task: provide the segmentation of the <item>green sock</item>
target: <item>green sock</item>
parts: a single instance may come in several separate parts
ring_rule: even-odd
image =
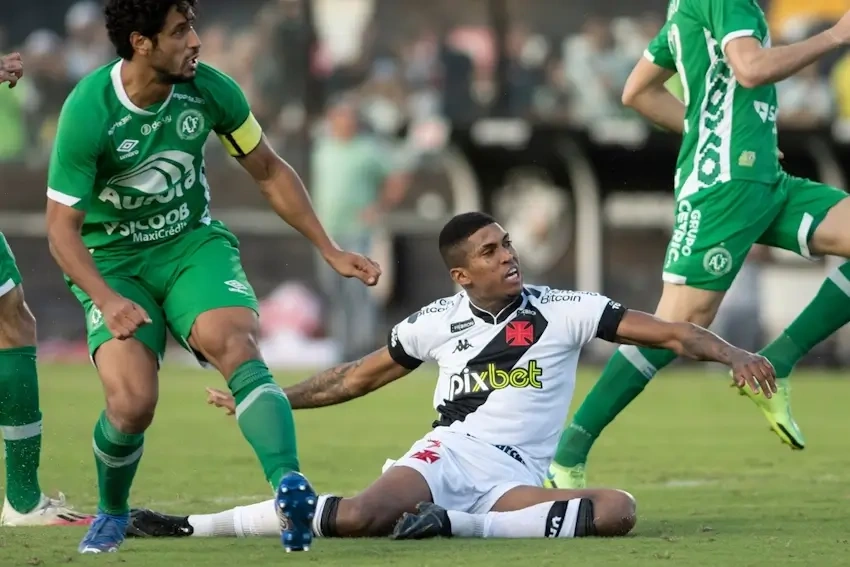
[[[565,467],[572,467],[586,462],[588,454],[593,444],[604,428],[639,395],[656,372],[670,363],[678,356],[669,350],[640,348],[628,344],[619,348],[609,361],[599,379],[576,412],[572,421],[561,435],[554,459],[555,464]]]
[[[813,348],[850,321],[850,262],[846,262],[828,276],[814,298],[791,324],[783,332],[779,337],[759,352],[774,364],[778,378],[787,378],[797,363]]]
[[[39,406],[39,396],[35,346],[0,350],[0,426],[5,446],[6,474],[6,496],[13,509],[20,513],[27,513],[37,506],[42,496],[38,478],[42,435],[42,417]]]
[[[129,513],[129,494],[144,448],[144,434],[128,434],[118,431],[109,421],[104,411],[95,426],[93,437],[93,447],[96,463],[99,492],[99,511],[114,515],[124,515]]]
[[[295,429],[291,406],[288,400],[274,380],[266,364],[260,360],[252,360],[244,363],[236,369],[228,383],[236,403],[236,417],[243,435],[252,447],[262,466],[267,481],[275,488],[286,473],[299,470]]]

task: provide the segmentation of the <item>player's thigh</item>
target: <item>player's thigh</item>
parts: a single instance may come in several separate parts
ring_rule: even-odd
[[[810,180],[786,175],[781,178],[779,188],[786,197],[782,209],[760,239],[759,243],[788,250],[807,258],[828,254],[850,257],[850,202],[846,201],[847,193],[831,186]]]
[[[655,314],[664,320],[676,322],[690,322],[703,326],[707,326],[711,324],[722,302],[725,292],[698,288],[665,282],[663,286],[662,295],[657,306]]]
[[[340,536],[366,536],[375,537],[388,535],[401,516],[406,512],[414,513],[419,502],[432,501],[430,489],[425,479],[418,470],[405,466],[393,466],[388,469],[374,482],[357,496],[340,501],[337,513],[336,530]]]
[[[662,278],[665,283],[689,287],[714,292],[724,292],[728,290],[751,248],[769,225],[781,206],[770,186],[766,185],[733,181],[705,189],[684,198],[678,198],[675,204],[673,233],[666,252]]]
[[[151,322],[138,328],[134,334],[134,338],[147,348],[153,356],[155,361],[161,361],[164,355],[166,343],[165,324],[165,318],[162,308],[145,286],[137,278],[106,275],[104,279],[111,289],[123,297],[132,301],[141,306],[150,316]],[[101,312],[88,295],[76,285],[72,284],[71,290],[83,307],[86,319],[87,342],[91,359],[97,364],[96,353],[108,341],[115,340],[105,323]]]
[[[179,268],[167,290],[163,308],[171,331],[182,344],[204,360],[202,352],[215,353],[228,347],[228,342],[244,340],[244,335],[255,335],[258,330],[258,301],[243,269],[237,239],[231,233],[219,228],[202,228],[183,245],[186,249]]]

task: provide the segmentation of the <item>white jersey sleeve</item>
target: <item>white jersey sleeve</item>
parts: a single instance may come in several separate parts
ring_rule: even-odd
[[[566,339],[568,343],[580,348],[596,338],[612,342],[616,339],[619,324],[626,311],[624,306],[603,295],[595,293],[554,289],[547,289],[539,300],[542,305],[547,306],[554,311],[553,315],[565,321],[566,329]]]
[[[394,361],[408,370],[414,370],[429,358],[423,334],[424,323],[419,319],[419,313],[417,312],[394,326],[390,331],[387,344],[389,352]]]

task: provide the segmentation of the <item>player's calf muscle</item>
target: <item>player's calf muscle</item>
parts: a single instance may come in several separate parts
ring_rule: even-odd
[[[36,334],[36,320],[25,302],[22,288],[19,286],[0,298],[0,349],[8,349],[35,345],[37,341]]]

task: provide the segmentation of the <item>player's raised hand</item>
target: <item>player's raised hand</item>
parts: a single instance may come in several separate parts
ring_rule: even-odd
[[[207,403],[214,406],[225,409],[226,415],[235,415],[235,399],[228,393],[218,389],[208,387],[206,390],[208,394]]]
[[[377,284],[382,272],[378,264],[364,255],[339,250],[327,257],[326,260],[331,267],[341,275],[348,278],[354,277],[360,280],[368,286],[373,286]]]
[[[753,392],[761,392],[766,398],[770,398],[777,391],[775,370],[769,360],[762,356],[738,349],[733,357],[731,366],[733,378],[737,386],[742,387],[749,385]]]
[[[18,81],[23,75],[23,62],[20,53],[16,52],[5,56],[0,56],[0,84],[7,82],[9,83],[10,88],[14,88]]]
[[[134,334],[142,325],[152,323],[151,319],[143,308],[134,302],[119,295],[116,295],[103,303],[100,308],[104,322],[114,338],[121,340],[125,340],[132,337]]]

